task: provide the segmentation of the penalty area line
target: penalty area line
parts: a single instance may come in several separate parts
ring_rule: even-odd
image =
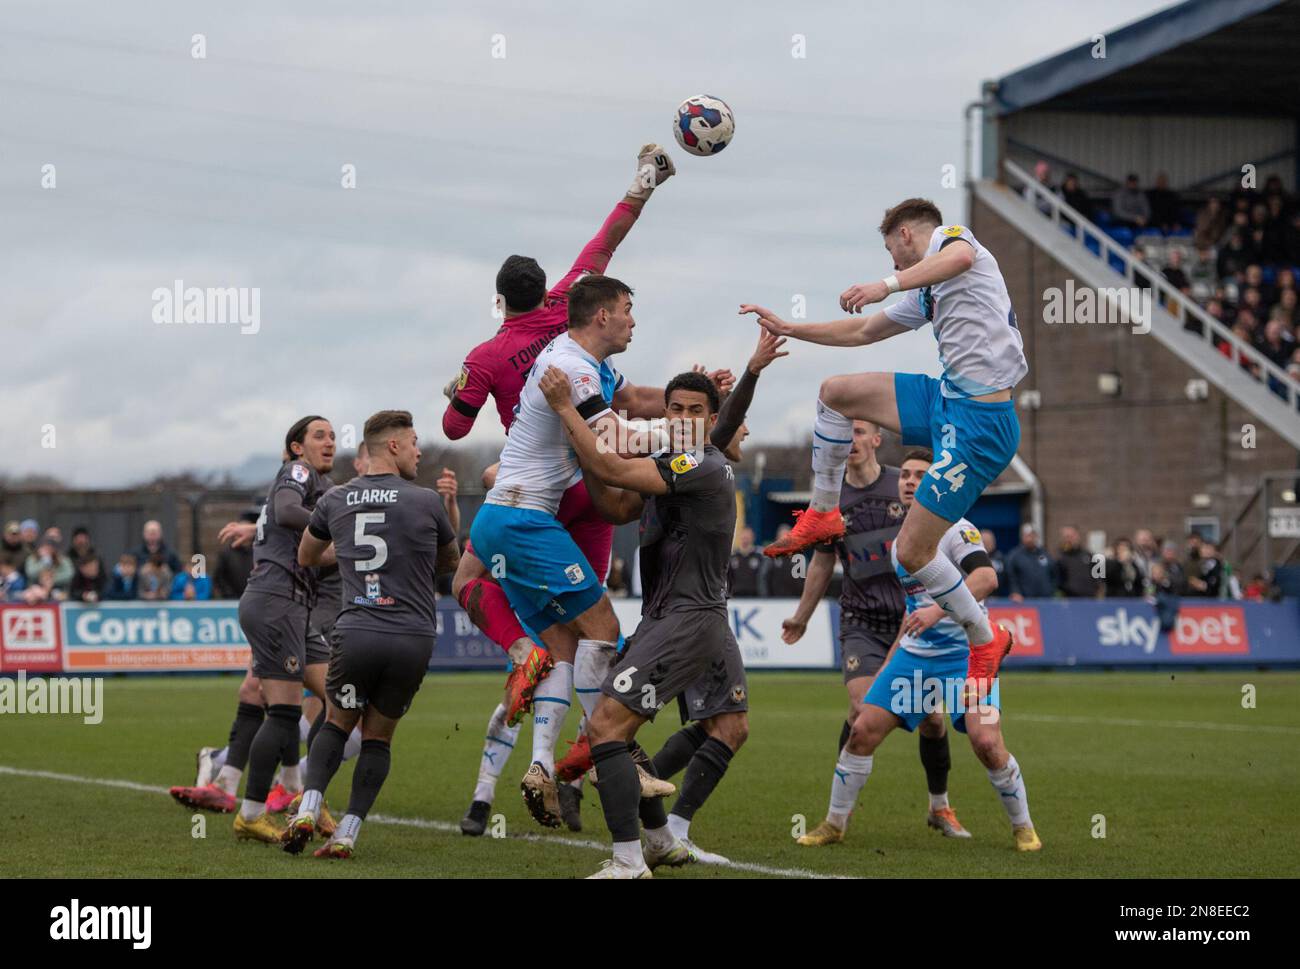
[[[168,788],[126,780],[89,777],[0,765],[0,774],[123,789],[146,793],[168,795]],[[730,861],[726,864],[710,866],[726,870],[739,870],[772,877],[809,879],[843,879],[849,877],[795,868],[782,868],[754,863]],[[506,835],[506,840],[519,840],[610,853],[610,845],[592,840],[530,833]],[[381,814],[371,814],[366,823],[410,827],[448,833],[461,834],[458,824],[430,819],[394,817]]]

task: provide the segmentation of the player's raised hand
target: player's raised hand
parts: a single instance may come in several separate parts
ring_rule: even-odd
[[[219,544],[229,543],[232,548],[239,548],[252,543],[256,535],[257,527],[254,523],[232,521],[223,526],[218,535]]]
[[[539,380],[539,386],[551,408],[557,411],[570,402],[571,396],[570,381],[566,373],[552,365],[547,367],[545,372]]]
[[[778,337],[766,329],[761,329],[758,346],[748,362],[747,369],[756,376],[767,366],[776,359],[789,355],[789,351],[780,350],[787,341],[785,337]]]
[[[705,375],[716,387],[720,395],[726,396],[733,389],[736,381],[734,374],[727,367],[709,372],[703,364],[696,364],[691,367],[693,372]]]
[[[754,304],[741,304],[739,310],[740,315],[751,313],[756,314],[758,323],[768,332],[778,337],[791,335],[794,329],[793,325],[784,320],[770,310]]]
[[[662,146],[653,143],[642,146],[638,155],[636,176],[626,195],[645,201],[654,190],[659,185],[675,174],[675,164]]]
[[[807,623],[798,620],[794,618],[783,620],[781,638],[788,645],[792,645],[799,641],[806,631]]]
[[[445,501],[454,501],[458,495],[458,485],[456,473],[445,466],[436,482],[436,489]]]
[[[883,280],[871,283],[859,284],[850,287],[840,295],[840,308],[850,313],[859,313],[865,306],[882,301],[889,295],[889,290]]]

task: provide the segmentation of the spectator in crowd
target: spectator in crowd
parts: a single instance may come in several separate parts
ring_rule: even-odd
[[[26,588],[26,579],[15,563],[8,557],[0,555],[0,602],[21,601],[21,594]]]
[[[24,557],[24,562],[36,549],[40,533],[38,521],[29,518],[22,521],[20,527],[20,536],[25,548],[26,553]]]
[[[18,521],[14,520],[6,523],[2,541],[0,541],[0,561],[7,562],[16,568],[23,566],[29,553],[21,537],[21,528]]]
[[[1256,348],[1268,359],[1276,365],[1285,368],[1289,363],[1295,348],[1294,338],[1288,333],[1282,320],[1276,316],[1269,319],[1263,330],[1262,336],[1255,344]]]
[[[253,551],[251,543],[237,548],[227,545],[221,547],[213,574],[214,594],[218,599],[239,599],[243,594],[253,563]],[[240,514],[239,521],[246,523],[255,523],[260,516],[260,509],[250,509]]]
[[[169,599],[174,574],[163,552],[159,551],[148,557],[138,569],[137,584],[138,599],[150,601]]]
[[[104,599],[118,601],[129,601],[138,598],[138,565],[136,557],[130,553],[123,553],[114,568],[110,584]]]
[[[102,570],[101,561],[97,556],[92,555],[78,560],[69,591],[69,600],[94,603],[103,599],[109,580]]]
[[[1224,569],[1216,545],[1210,542],[1203,542],[1201,546],[1195,566],[1189,563],[1187,572],[1188,594],[1212,598],[1221,598],[1226,588],[1224,582]]]
[[[182,570],[181,562],[174,552],[169,548],[164,540],[162,526],[157,520],[150,520],[145,523],[142,530],[142,543],[136,552],[136,560],[142,564],[141,573],[155,556],[161,556],[162,562],[173,575]]]
[[[1077,211],[1085,218],[1091,220],[1093,216],[1093,205],[1091,199],[1082,188],[1078,175],[1073,172],[1069,172],[1060,187],[1060,193],[1066,204]]]
[[[737,548],[731,555],[728,571],[729,587],[731,596],[737,598],[758,597],[768,595],[766,583],[767,560],[755,545],[755,533],[751,527],[746,526],[741,529]]]
[[[1041,187],[1048,190],[1049,194],[1060,194],[1059,190],[1052,186],[1050,175],[1050,166],[1047,161],[1039,160],[1035,166],[1035,179]],[[1032,203],[1045,215],[1050,216],[1052,211],[1052,206],[1035,192],[1031,186],[1026,186],[1022,193],[1025,200]]]
[[[1287,367],[1287,372],[1289,376],[1300,382],[1300,346],[1293,353],[1290,361]]]
[[[1300,206],[1297,206],[1292,214],[1289,224],[1284,235],[1284,246],[1286,254],[1286,262],[1292,265],[1300,265]]]
[[[195,575],[192,571],[183,570],[173,575],[169,598],[175,600],[198,601],[206,601],[212,599],[212,580],[205,574]]]
[[[1169,188],[1167,173],[1158,172],[1155,178],[1154,186],[1147,194],[1150,216],[1150,225],[1166,234],[1175,232],[1182,229],[1180,205],[1177,194]]]
[[[1175,541],[1166,541],[1161,547],[1161,556],[1159,562],[1164,579],[1170,591],[1177,596],[1184,595],[1187,587],[1185,570],[1179,561],[1179,550]]]
[[[1112,550],[1107,554],[1105,578],[1105,596],[1110,597],[1138,597],[1144,594],[1144,576],[1135,559],[1133,545],[1127,537],[1121,537],[1116,541]]]
[[[807,553],[799,553],[793,556],[782,556],[770,560],[770,564],[762,578],[763,595],[787,598],[797,598],[802,595],[807,566]],[[790,530],[789,524],[783,524],[777,528],[776,540],[782,539]]]
[[[40,585],[40,575],[44,570],[50,573],[52,586],[66,595],[72,581],[74,570],[71,560],[59,551],[59,536],[57,529],[51,528],[46,533],[35,550],[27,559],[24,570],[29,588]]]
[[[1093,575],[1092,557],[1082,546],[1078,529],[1072,526],[1065,526],[1060,531],[1060,548],[1056,563],[1058,588],[1064,596],[1074,598],[1097,598],[1102,588],[1101,579]]]
[[[1038,535],[1032,525],[1027,524],[1022,527],[1020,544],[1007,555],[1006,564],[1009,597],[1014,601],[1022,601],[1026,598],[1047,598],[1054,594],[1056,587],[1053,564],[1049,556],[1039,543]]]
[[[1198,251],[1213,249],[1222,243],[1229,224],[1229,214],[1221,199],[1212,195],[1198,214],[1193,235],[1193,243]]]
[[[1191,289],[1191,282],[1182,266],[1183,259],[1181,250],[1174,248],[1169,251],[1166,265],[1162,272],[1163,276],[1170,284],[1185,295],[1190,295]]]
[[[1212,290],[1218,282],[1216,259],[1213,247],[1202,247],[1198,246],[1195,255],[1188,270],[1189,279],[1194,284],[1202,284]]]
[[[26,588],[22,594],[22,601],[29,604],[64,601],[67,597],[67,587],[60,588],[55,583],[55,569],[48,567],[42,567],[38,572],[34,581],[29,581]],[[70,564],[70,560],[63,559]]]
[[[1112,210],[1113,221],[1120,225],[1139,231],[1147,226],[1151,218],[1151,209],[1147,196],[1139,187],[1139,180],[1137,174],[1129,174],[1126,179],[1123,188],[1117,191],[1112,202]]]
[[[1245,236],[1239,232],[1233,232],[1230,236],[1226,245],[1220,249],[1217,259],[1217,271],[1220,279],[1235,278],[1245,270],[1253,261],[1253,254],[1247,245]]]
[[[1153,563],[1149,582],[1152,601],[1155,607],[1160,630],[1167,633],[1173,629],[1176,624],[1180,598],[1180,593],[1163,560]]]
[[[78,526],[72,532],[71,541],[70,556],[75,566],[87,558],[97,557],[92,542],[90,533],[85,526]]]
[[[1265,262],[1273,264],[1284,262],[1287,256],[1287,223],[1283,197],[1274,195],[1269,197],[1266,203],[1255,208],[1251,227],[1260,231],[1260,253]]]
[[[998,578],[998,585],[993,594],[998,597],[1005,598],[1009,593],[1005,559],[997,546],[995,534],[989,529],[982,529],[980,533],[982,544],[988,556]]]
[[[1264,575],[1256,573],[1243,590],[1243,598],[1248,601],[1261,602],[1270,600],[1270,584]]]
[[[1150,578],[1152,564],[1158,561],[1160,556],[1160,549],[1152,531],[1146,528],[1142,528],[1135,531],[1134,538],[1133,559],[1143,577],[1144,582]]]

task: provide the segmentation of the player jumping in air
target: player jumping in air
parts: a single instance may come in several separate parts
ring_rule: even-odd
[[[899,564],[895,553],[892,560],[907,597],[907,611],[899,639],[873,683],[836,764],[827,819],[798,840],[800,845],[819,846],[842,841],[848,818],[873,768],[873,754],[887,735],[899,726],[909,731],[946,709],[956,730],[966,733],[1010,820],[1017,851],[1037,851],[1042,847],[1030,818],[1024,781],[1015,758],[1007,751],[1000,728],[1001,713],[997,680],[992,681],[986,696],[974,700],[968,692],[966,673],[968,645],[966,632],[933,601],[922,585]],[[939,553],[966,577],[963,581],[983,611],[982,600],[997,589],[997,576],[975,526],[963,518],[949,527],[940,540]],[[925,459],[910,455],[900,479],[900,497],[906,504],[929,481],[924,472]]]
[[[900,500],[900,474],[919,479],[931,465],[927,451],[923,462],[909,456],[902,469],[879,465],[875,455],[881,441],[879,429],[869,421],[855,420],[840,505],[847,532],[831,546],[819,546],[814,554],[795,615],[783,622],[782,638],[788,645],[799,641],[830,583],[837,554],[843,566],[839,631],[842,667],[850,709],[837,744],[838,758],[875,677],[896,638],[905,614],[904,593],[891,563],[890,551],[901,527],[907,504]],[[930,803],[927,823],[950,837],[969,837],[947,800],[947,782],[951,763],[948,739],[942,716],[936,715],[922,722],[918,730],[920,758],[926,774]]]
[[[568,329],[568,296],[573,283],[586,274],[602,274],[654,191],[676,172],[670,157],[659,145],[643,145],[637,160],[637,173],[630,188],[606,219],[597,235],[585,245],[570,269],[553,288],[546,289],[546,274],[534,258],[512,255],[501,266],[495,282],[506,320],[495,335],[469,352],[458,376],[444,389],[450,400],[443,417],[443,431],[451,441],[466,436],[489,395],[494,398],[501,423],[508,433],[515,420],[526,376],[544,347]],[[528,708],[534,688],[550,668],[551,658],[534,644],[509,607],[506,596],[483,562],[467,547],[453,584],[453,592],[474,623],[509,655],[516,668],[509,685],[510,701],[501,717],[494,712],[489,724],[489,736],[505,732],[497,723],[513,727]],[[608,569],[612,546],[612,530],[593,510],[580,480],[565,490],[555,514],[603,582]],[[614,401],[615,407],[639,418],[642,399],[625,386]],[[657,406],[657,390],[648,401],[651,408]],[[471,805],[470,814],[486,812]]]
[[[572,400],[584,419],[607,440],[630,445],[638,439],[612,409],[622,397],[641,397],[637,412],[647,413],[649,394],[658,398],[662,391],[648,387],[632,389],[607,359],[629,346],[634,325],[630,287],[611,277],[590,275],[573,284],[568,295],[568,329],[542,349],[521,393],[518,413],[503,450],[496,479],[473,523],[470,540],[480,561],[489,564],[518,619],[542,639],[555,664],[539,683],[533,699],[534,721],[532,763],[521,784],[531,815],[546,827],[560,825],[560,807],[554,779],[554,747],[568,712],[576,683],[587,716],[597,694],[585,691],[587,677],[596,678],[609,664],[617,648],[619,625],[597,570],[557,518],[558,507],[579,473],[579,465],[558,417],[547,404],[538,385],[539,374],[551,363],[570,373]]]
[[[939,210],[931,201],[913,198],[888,209],[879,227],[897,272],[882,281],[852,286],[840,296],[840,307],[852,315],[898,291],[908,291],[902,300],[862,320],[854,316],[828,323],[792,325],[765,308],[745,303],[739,311],[756,313],[761,324],[775,334],[830,346],[867,346],[932,322],[944,374],[939,380],[920,374],[864,373],[831,377],[821,385],[813,442],[814,491],[812,501],[788,536],[764,550],[770,556],[791,554],[813,544],[838,539],[846,530],[839,506],[845,464],[852,445],[852,421],[860,418],[901,433],[903,444],[931,446],[937,458],[903,523],[894,548],[903,567],[965,631],[970,643],[968,679],[977,696],[986,693],[1012,643],[1009,630],[993,627],[963,582],[959,569],[938,551],[939,542],[954,522],[960,520],[1014,457],[1021,436],[1010,391],[1029,371],[1007,289],[994,256],[963,225],[944,225]]]
[[[360,721],[363,739],[353,778],[348,810],[316,857],[351,858],[361,825],[390,772],[392,734],[420,687],[435,645],[436,614],[435,587],[436,575],[455,571],[459,558],[457,535],[437,491],[413,485],[421,453],[409,411],[381,411],[368,418],[364,429],[371,471],[329,491],[316,504],[298,549],[298,561],[309,568],[337,561],[346,603],[334,626],[327,681],[327,722],[314,743],[304,794],[280,841],[288,852],[298,854],[316,833],[326,788],[338,768],[349,732]]]

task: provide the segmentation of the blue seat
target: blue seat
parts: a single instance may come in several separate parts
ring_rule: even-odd
[[[1106,232],[1115,242],[1119,243],[1127,248],[1131,247],[1134,240],[1134,233],[1132,229],[1126,226],[1113,225],[1106,228]]]
[[[1108,209],[1098,207],[1094,213],[1092,221],[1100,227],[1105,228],[1110,225],[1112,221],[1111,214]]]
[[[1090,252],[1099,257],[1101,252],[1101,248],[1099,240],[1094,236],[1088,233],[1084,233],[1084,242],[1085,246]]]
[[[1110,267],[1118,273],[1124,274],[1125,270],[1125,262],[1118,254],[1111,252],[1108,257],[1108,263]]]

